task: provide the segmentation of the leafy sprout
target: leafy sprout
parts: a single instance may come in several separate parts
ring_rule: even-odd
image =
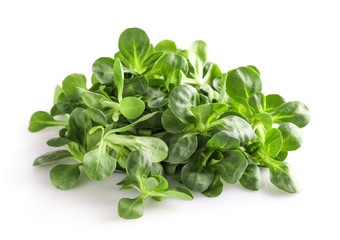
[[[118,204],[118,215],[126,219],[140,218],[144,212],[144,201],[150,198],[159,202],[165,197],[186,200],[194,199],[191,191],[199,192],[208,197],[216,197],[222,193],[224,184],[234,184],[238,182],[245,188],[253,191],[259,189],[261,184],[261,169],[265,168],[269,169],[269,179],[278,188],[289,193],[296,193],[298,188],[285,161],[289,152],[299,149],[302,145],[302,136],[301,129],[310,122],[310,112],[306,105],[298,101],[287,101],[278,94],[265,95],[262,91],[262,82],[260,72],[255,66],[249,65],[222,72],[217,64],[208,61],[207,44],[200,40],[193,42],[188,50],[179,49],[173,40],[163,40],[154,46],[145,32],[138,28],[128,28],[120,35],[118,43],[119,51],[111,57],[100,57],[92,64],[91,88],[84,74],[75,73],[68,76],[56,87],[51,112],[41,111],[35,112],[30,119],[29,132],[37,132],[49,127],[60,127],[58,135],[47,141],[48,146],[58,148],[42,155],[35,159],[33,166],[54,165],[50,172],[51,183],[57,188],[64,190],[77,186],[79,178],[86,176],[94,181],[101,181],[116,173],[123,173],[127,176],[118,184],[122,185],[121,190],[131,189],[139,193],[134,199],[122,198]],[[169,186],[168,178],[173,178],[179,182],[179,186]]]

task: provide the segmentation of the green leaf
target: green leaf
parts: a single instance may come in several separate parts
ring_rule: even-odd
[[[274,158],[274,160],[280,161],[284,161],[287,157],[288,156],[288,152],[286,151],[280,151]]]
[[[254,142],[246,146],[245,147],[245,151],[246,149],[247,153],[252,154],[256,153],[258,150],[262,149],[263,145],[262,142]]]
[[[105,109],[106,108],[119,109],[119,104],[114,102],[101,94],[97,93],[89,92],[84,92],[82,96],[82,99],[84,103],[87,107],[93,108],[97,108],[101,110]]]
[[[200,89],[203,94],[201,94],[201,98],[204,97],[206,102],[205,102],[202,100],[201,104],[210,104],[219,98],[219,93],[213,89],[210,85],[205,83],[200,86]],[[220,104],[218,103],[213,103],[216,104]]]
[[[143,177],[147,177],[151,170],[152,165],[151,160],[148,154],[144,152],[139,150],[135,150],[130,153],[128,158],[127,161],[127,168],[126,170],[129,177],[137,181],[141,182]]]
[[[148,82],[146,78],[144,77],[138,77],[140,78],[133,79],[127,80],[129,79],[125,79],[124,82],[123,97],[131,96],[144,95],[147,93],[148,89]]]
[[[167,189],[168,189],[168,183],[166,179],[162,176],[158,175],[156,175],[152,176],[152,177],[157,180],[158,184],[156,188],[153,190],[157,192],[158,191],[163,191]],[[151,169],[151,173],[152,175],[152,171]]]
[[[79,74],[75,73],[68,76],[64,79],[62,83],[62,87],[63,91],[66,96],[66,97],[75,102],[81,100],[82,98],[82,93],[86,91],[87,91],[86,82],[86,78],[83,74]]]
[[[202,83],[203,75],[203,69],[205,65],[207,62],[207,47],[206,43],[200,40],[193,42],[190,47],[188,53],[188,57],[195,71],[195,77],[198,82],[198,83]]]
[[[258,73],[258,75],[261,75],[260,72],[255,66],[251,65],[248,65],[246,66],[252,69]]]
[[[69,114],[75,109],[78,107],[81,107],[81,104],[64,103],[57,103],[55,106],[55,108],[51,110],[51,115],[54,116],[58,115]]]
[[[176,117],[172,112],[170,108],[168,108],[163,112],[161,120],[163,128],[168,132],[171,133],[180,133],[187,125]]]
[[[121,102],[123,93],[124,83],[124,73],[122,65],[119,59],[117,59],[114,63],[114,73],[113,77],[114,83],[118,91],[118,101]]]
[[[259,74],[253,69],[249,67],[241,67],[236,69],[229,72],[226,81],[226,91],[229,97],[231,97],[235,101],[241,103],[246,106],[248,105],[248,99],[253,93],[257,92],[261,92],[262,87],[262,83]]]
[[[207,147],[221,151],[225,151],[237,148],[240,144],[240,141],[234,133],[224,130],[222,130],[213,135],[206,144]]]
[[[86,147],[86,138],[88,133],[92,127],[92,123],[90,118],[84,113],[84,109],[80,108],[76,108],[78,109],[73,110],[69,118],[69,129],[67,132],[67,138],[68,138],[78,143],[84,147],[85,149]]]
[[[184,187],[182,187],[178,186],[178,187],[169,188],[168,190],[160,193],[155,193],[156,196],[168,197],[169,198],[176,198],[182,200],[191,200],[194,198],[193,195],[190,190]]]
[[[124,179],[117,183],[117,185],[128,185],[133,183],[134,181],[134,179],[130,178],[132,177],[126,176]]]
[[[94,87],[98,86],[100,84],[98,79],[95,74],[92,74],[91,78],[91,82],[93,86],[90,88],[90,90]]]
[[[272,160],[270,160],[270,166],[269,164],[270,174],[270,179],[273,184],[280,189],[289,193],[296,193],[297,191],[296,183],[292,177],[289,172],[289,168],[287,164],[283,162]]]
[[[112,144],[117,145],[123,146],[127,147],[132,150],[141,150],[147,153],[150,158],[152,162],[160,162],[166,158],[168,154],[168,148],[165,142],[158,138],[154,137],[146,137],[126,135],[121,135],[109,134],[106,138],[106,140]]]
[[[82,105],[78,102],[74,102],[71,100],[62,92],[60,94],[57,99],[57,103],[55,104],[54,108],[51,109],[51,114],[56,115],[67,114],[71,113],[74,109],[81,106]]]
[[[218,101],[220,103],[226,103],[228,101],[228,97],[226,91],[226,80],[228,75],[225,73],[223,73],[221,77],[219,89],[215,88],[220,91],[220,95]],[[215,83],[216,83],[216,79],[215,81],[212,82]]]
[[[113,84],[113,75],[114,59],[107,57],[103,57],[98,59],[93,63],[92,68],[93,73],[97,80],[102,84]]]
[[[265,112],[260,112],[262,113],[258,113],[254,115],[253,116],[254,119],[263,124],[263,126],[267,128],[268,129],[272,128],[273,123],[273,119],[272,119],[271,115]]]
[[[247,189],[252,190],[258,190],[260,187],[260,170],[258,166],[254,165],[248,165],[242,176],[239,181],[242,186]]]
[[[126,169],[126,167],[127,157],[126,157],[122,155],[120,155],[117,161],[119,165],[120,166],[124,169]]]
[[[103,180],[109,177],[114,171],[116,167],[116,163],[115,159],[106,152],[105,147],[106,149],[106,145],[105,143],[101,143],[98,148],[91,151],[85,154],[84,159],[83,165],[84,171],[88,177],[94,180],[99,181]]]
[[[53,138],[48,140],[47,143],[48,146],[55,147],[60,147],[64,146],[69,143],[73,141],[67,138],[61,137],[56,137],[58,138]]]
[[[148,107],[151,108],[161,108],[168,104],[168,98],[164,96],[160,96],[162,97],[155,97],[151,99],[147,102]]]
[[[134,74],[136,73],[132,70],[133,71],[129,71],[133,68],[132,67],[130,63],[121,53],[122,52],[117,52],[116,54],[115,52],[114,59],[120,59],[121,63],[128,69],[126,69],[128,73],[129,72],[133,74]]]
[[[202,192],[208,189],[214,178],[214,174],[206,169],[205,167],[200,166],[196,163],[189,163],[183,167],[181,174],[182,182],[183,180],[184,185],[193,191],[198,192]]]
[[[208,164],[208,166],[210,166],[217,163],[223,159],[224,157],[222,152],[218,151],[210,151],[211,154],[208,154],[206,155],[209,161]],[[215,175],[216,177],[216,172]]]
[[[118,204],[118,212],[119,216],[125,219],[134,219],[139,218],[142,216],[143,216],[144,209],[143,202],[143,198],[139,197],[138,197],[134,199],[123,198],[121,199],[120,200]]]
[[[63,92],[62,88],[58,85],[57,85],[55,89],[54,96],[53,104],[56,104],[59,97]]]
[[[92,132],[93,128],[91,128],[86,137],[87,151],[90,151],[96,148],[100,142],[102,138],[103,131],[96,131]],[[102,128],[100,129],[103,129],[103,126],[101,125],[98,126]]]
[[[246,152],[241,151],[243,152],[242,153],[245,157],[247,160],[249,164],[258,165],[262,164],[256,159],[252,156]]]
[[[266,96],[266,112],[271,112],[275,110],[277,108],[284,103],[285,103],[285,101],[283,97],[277,94],[271,94]]]
[[[223,184],[221,180],[220,179],[220,175],[219,174],[215,175],[213,182],[211,184],[208,189],[201,193],[208,197],[216,197],[220,195],[222,193],[223,189]]]
[[[162,164],[160,163],[152,163],[151,176],[161,176],[165,178],[167,177],[166,174],[166,173]]]
[[[155,66],[163,55],[165,53],[161,52],[155,52],[149,56],[143,63],[143,67],[146,69],[145,72],[149,71],[155,67]]]
[[[273,111],[272,115],[274,122],[280,124],[288,122],[292,123],[301,128],[305,127],[308,124],[310,120],[310,112],[307,106],[301,102],[297,101],[291,101],[293,102],[288,102],[281,105]]]
[[[138,187],[134,184],[127,184],[129,185],[125,185],[120,188],[120,190],[122,190],[135,189],[139,191]]]
[[[58,126],[66,126],[67,124],[67,122],[58,121],[53,118],[49,113],[42,111],[37,111],[39,112],[35,112],[31,117],[29,125],[29,131],[32,132],[37,132],[47,127]]]
[[[54,105],[53,106],[50,110],[50,115],[53,117],[60,115],[66,114],[64,113],[58,109],[57,104],[56,104]]]
[[[301,147],[303,141],[302,138],[302,133],[300,129],[295,125],[291,123],[285,123],[281,125],[280,125],[278,129],[279,129],[282,135],[283,140],[283,144],[281,150],[282,151],[294,151]]]
[[[180,169],[179,168],[179,164],[174,164],[168,163],[164,165],[164,168],[167,175],[169,175],[173,176],[175,174],[176,170]]]
[[[101,130],[102,132],[102,134],[105,130],[103,126],[99,125],[98,126],[92,127],[89,132],[90,136],[91,135],[97,132],[97,130]]]
[[[221,176],[227,183],[232,184],[236,183],[241,177],[247,167],[248,163],[246,159],[242,153],[240,151],[236,150],[231,150],[223,153],[224,158],[216,164],[214,165],[218,170]]]
[[[175,43],[176,42],[174,42],[170,40],[164,40],[160,41],[155,47],[156,52],[157,51],[161,51],[169,53],[176,53],[177,51],[177,47]]]
[[[169,53],[162,58],[162,61],[161,70],[163,77],[166,79],[166,83],[169,90],[169,88],[170,83],[174,84],[174,86],[177,86],[181,84],[181,78],[180,71],[181,71],[186,75],[189,69],[187,61],[183,56],[177,54]]]
[[[152,196],[151,198],[156,201],[162,201],[163,199],[163,197],[156,196]]]
[[[124,127],[113,129],[109,131],[111,132],[123,132],[127,131],[132,128],[138,124],[143,122],[149,119],[150,119],[159,113],[160,112],[152,112],[154,113],[150,113],[143,116],[137,120],[130,124]]]
[[[120,35],[119,40],[119,48],[120,52],[125,59],[131,64],[132,70],[133,70],[139,73],[143,73],[144,69],[142,69],[142,63],[146,56],[149,48],[150,46],[150,42],[148,37],[146,33],[142,30],[138,28],[128,28]]]
[[[222,114],[228,110],[228,106],[226,104],[216,103],[212,103],[208,104],[205,104],[190,108],[190,110],[195,116],[197,120],[197,122],[206,123],[208,123],[214,119],[219,117]]]
[[[145,132],[145,133],[149,132],[151,135],[153,130],[154,131],[162,129],[161,116],[162,118],[162,112],[160,111],[149,113],[146,112],[148,111],[145,111],[143,116],[147,116],[147,115],[151,114],[153,115],[149,118],[145,120],[138,122],[136,126],[138,129],[137,131],[140,133]],[[137,120],[136,120],[137,122],[140,118]],[[146,136],[148,135],[143,134]],[[148,114],[145,114],[146,113]]]
[[[65,127],[61,129],[60,128],[59,135],[61,137],[66,137],[67,128]]]
[[[245,145],[251,140],[255,138],[255,133],[250,124],[243,119],[237,116],[232,115],[228,115],[212,122],[211,121],[210,128],[218,131],[225,130],[229,132],[234,134],[240,141],[240,145]]]
[[[216,79],[221,77],[222,75],[222,73],[220,69],[217,64],[211,64],[207,63],[205,67],[209,66],[208,70],[204,75],[203,82],[212,86],[213,81]]]
[[[264,95],[260,92],[256,92],[249,96],[248,101],[249,106],[250,106],[254,109],[256,113],[260,113],[264,111],[266,107],[266,99]]]
[[[158,182],[159,183],[157,179],[153,177],[148,177],[150,178],[145,179],[143,183],[144,187],[144,192],[151,192],[155,190],[158,186]]]
[[[143,113],[145,109],[145,105],[143,101],[137,98],[133,97],[124,97],[120,103],[120,110],[123,115],[127,118],[130,119],[134,119],[138,117]]]
[[[280,151],[282,146],[283,140],[281,134],[279,130],[275,128],[271,128],[266,134],[264,145],[265,148],[268,152],[270,157],[273,157],[277,155]]]
[[[79,161],[82,162],[85,154],[86,153],[85,149],[81,145],[77,143],[72,141],[73,142],[68,143],[66,146],[67,148],[74,158],[75,158]]]
[[[53,168],[50,172],[50,179],[53,185],[57,188],[62,190],[66,190],[74,187],[76,184],[79,178],[80,174],[79,165],[81,164],[76,164],[68,165],[64,164],[66,165],[58,165]]]
[[[164,139],[166,142],[169,148],[168,157],[165,161],[172,163],[181,163],[187,159],[196,151],[198,143],[196,135],[188,134],[182,133],[184,134],[174,134],[168,135],[168,138]]]
[[[62,160],[66,158],[68,158],[72,157],[71,153],[69,151],[63,150],[56,150],[58,151],[54,151],[46,153],[42,155],[35,159],[33,166],[38,166],[51,164]]]
[[[84,112],[87,116],[91,118],[91,120],[103,126],[106,126],[106,117],[102,111],[96,108],[88,108],[84,110]]]
[[[175,88],[171,93],[169,97],[169,107],[174,115],[183,122],[187,124],[189,123],[196,122],[196,118],[194,114],[190,111],[190,108],[193,107],[197,106],[199,104],[200,98],[199,94],[195,88],[189,85],[180,85]]]

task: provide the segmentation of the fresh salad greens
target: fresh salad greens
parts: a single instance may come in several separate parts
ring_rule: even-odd
[[[223,74],[217,64],[207,61],[207,45],[202,41],[196,41],[186,50],[179,49],[173,41],[164,40],[153,46],[145,32],[137,28],[128,28],[120,36],[118,45],[119,49],[114,58],[103,57],[96,60],[92,67],[91,85],[89,89],[86,77],[82,74],[75,73],[66,77],[60,86],[55,89],[54,104],[50,112],[38,111],[32,115],[28,131],[37,132],[47,127],[60,127],[58,136],[47,141],[49,146],[61,149],[43,154],[34,161],[34,166],[60,163],[50,170],[50,178],[53,185],[58,188],[64,190],[75,187],[80,177],[86,176],[96,181],[104,180],[114,173],[126,173],[126,177],[118,184],[122,185],[121,189],[135,189],[140,193],[135,199],[123,198],[118,202],[118,214],[125,219],[140,218],[143,214],[143,201],[149,197],[160,202],[164,197],[193,200],[192,191],[201,193],[208,197],[215,197],[221,194],[223,187],[223,181],[230,185],[239,182],[245,189],[258,190],[260,186],[260,168],[268,168],[271,182],[280,189],[289,193],[297,193],[297,187],[289,171],[289,166],[285,161],[289,151],[294,151],[301,147],[302,142],[301,129],[310,122],[310,112],[306,105],[298,101],[287,101],[278,94],[262,94],[262,83],[259,70],[253,66],[243,66]],[[169,187],[167,179],[176,179],[182,186]]]

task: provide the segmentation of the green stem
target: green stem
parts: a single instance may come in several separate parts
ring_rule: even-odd
[[[67,126],[68,124],[68,122],[64,121],[53,121],[49,122],[43,122],[41,123],[46,123],[50,125],[57,126]]]
[[[197,125],[197,127],[196,127],[199,132],[203,132],[206,131],[206,127],[204,123],[200,121]]]
[[[269,168],[274,168],[272,167],[277,168],[283,170],[280,165],[282,165],[282,162],[278,161],[275,160],[269,157],[264,157],[262,161],[266,167],[267,166]]]

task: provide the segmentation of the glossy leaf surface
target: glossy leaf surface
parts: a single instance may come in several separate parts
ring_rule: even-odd
[[[248,165],[242,176],[239,181],[242,186],[247,189],[252,190],[258,190],[260,187],[260,170],[258,166],[254,165]]]
[[[260,92],[262,88],[262,83],[259,75],[256,71],[249,67],[241,67],[236,69],[229,72],[226,81],[226,91],[229,97],[230,97],[235,101],[243,104],[248,106],[248,99],[252,94],[256,92]]]
[[[281,105],[277,108],[276,108],[272,114],[275,123],[281,124],[284,123],[288,122],[292,123],[301,128],[305,127],[309,122],[310,120],[310,112],[307,106],[301,102],[295,101],[291,102],[288,102]]]
[[[282,136],[279,130],[274,128],[273,128],[269,130],[266,135],[264,145],[267,150],[268,150],[269,156],[273,157],[277,155],[281,149],[282,147],[283,141]]]
[[[102,84],[113,84],[113,73],[114,59],[107,57],[103,57],[98,59],[93,63],[92,68],[93,73],[97,80]]]
[[[296,193],[297,191],[297,187],[295,181],[292,177],[289,172],[289,168],[287,164],[273,160],[271,160],[271,162],[269,166],[270,172],[270,179],[273,184],[280,189],[289,193]]]
[[[139,218],[143,215],[144,209],[143,203],[143,199],[138,197],[139,198],[133,199],[124,198],[120,199],[120,200],[118,204],[118,212],[119,216],[125,219],[134,219]]]
[[[146,33],[142,30],[138,28],[128,28],[120,35],[119,40],[119,48],[120,52],[124,58],[128,60],[128,61],[131,65],[133,69],[134,70],[140,73],[143,72],[142,65],[142,63],[148,51],[150,44],[149,38],[148,37]]]
[[[57,188],[62,190],[66,190],[72,188],[76,185],[80,175],[79,164],[74,164],[70,165],[64,164],[62,165],[58,165],[53,168],[50,172],[50,178],[53,185]]]
[[[281,124],[278,129],[280,130],[283,140],[283,144],[281,150],[284,151],[294,151],[301,147],[302,143],[302,134],[300,129],[295,125],[291,123],[284,123],[286,124]]]
[[[82,74],[71,74],[65,78],[62,84],[63,93],[70,99],[73,101],[79,101],[82,97],[82,93],[86,91],[87,91],[86,82],[86,77]]]
[[[63,159],[72,157],[71,153],[69,151],[63,150],[56,150],[58,151],[54,151],[46,153],[42,155],[35,159],[33,166],[37,166],[50,164],[63,160]]]
[[[144,111],[145,107],[145,103],[141,100],[137,98],[133,97],[126,97],[124,98],[123,98],[120,104],[120,110],[123,115],[127,118],[130,119],[134,119],[140,116]]]
[[[196,89],[193,87],[189,85],[182,85],[177,87],[171,92],[171,93],[169,97],[169,107],[174,115],[183,122],[188,124],[188,123],[197,121],[196,120],[196,118],[194,114],[190,111],[190,107],[194,107],[198,105],[200,101],[200,98],[198,93]]]
[[[46,127],[59,126],[63,126],[67,125],[67,123],[55,120],[49,113],[42,111],[37,111],[39,112],[35,112],[31,117],[29,125],[29,131],[32,132],[37,132],[46,128]]]
[[[210,172],[205,168],[200,167],[200,166],[195,163],[191,163],[184,166],[181,174],[182,180],[185,186],[192,190],[196,192],[201,192],[205,191],[209,187],[213,180],[214,176],[214,174]]]
[[[240,151],[236,150],[232,150],[225,152],[223,155],[223,159],[214,166],[218,169],[218,170],[221,176],[227,183],[232,184],[236,183],[241,177],[247,167],[248,163],[244,156]]]
[[[105,149],[106,145],[104,144],[100,144],[100,146],[96,149],[89,152],[85,154],[83,165],[84,170],[87,176],[92,179],[98,181],[100,181],[105,179],[109,177],[114,171],[116,166],[116,162],[114,158],[107,153]]]

